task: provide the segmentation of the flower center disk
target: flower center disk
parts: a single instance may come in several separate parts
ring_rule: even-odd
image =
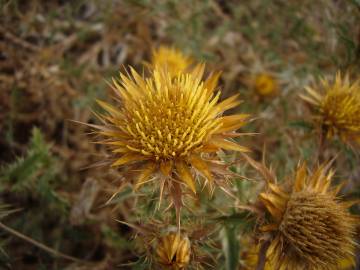
[[[126,104],[123,112],[126,120],[126,132],[132,136],[126,146],[128,149],[159,160],[170,159],[186,156],[190,152],[196,151],[201,148],[203,142],[207,140],[208,136],[216,130],[219,125],[219,120],[215,119],[216,115],[212,110],[219,96],[214,98],[207,94],[207,89],[200,83],[189,75],[183,75],[172,79],[168,77],[165,84],[148,84],[142,96],[133,99]]]

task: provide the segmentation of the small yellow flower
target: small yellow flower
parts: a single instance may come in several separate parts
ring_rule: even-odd
[[[170,48],[165,46],[161,46],[156,50],[154,50],[152,54],[151,65],[154,68],[165,68],[170,73],[171,77],[174,77],[180,73],[185,72],[189,68],[193,61],[191,57],[187,56],[180,51],[174,48]]]
[[[257,94],[264,97],[268,96],[272,96],[275,95],[278,90],[278,87],[276,79],[271,75],[269,74],[264,73],[260,74],[257,74],[254,78],[253,87]]]
[[[270,263],[280,270],[286,269],[301,270],[321,270],[338,269],[342,260],[349,260],[353,263],[355,241],[356,219],[347,211],[351,203],[341,202],[337,195],[341,187],[330,187],[334,172],[327,170],[326,166],[320,166],[309,176],[305,164],[304,164],[297,169],[294,183],[287,183],[283,186],[278,185],[273,181],[268,181],[268,190],[259,195],[261,201],[271,217],[271,222],[261,227],[261,231],[271,236],[271,243],[267,252],[267,257]]]
[[[205,65],[197,65],[191,73],[181,74],[174,77],[165,69],[155,69],[150,77],[144,79],[135,71],[131,68],[131,75],[120,74],[120,81],[113,79],[114,90],[121,104],[116,106],[100,101],[99,104],[108,112],[100,117],[105,126],[89,125],[99,130],[99,134],[106,138],[102,143],[110,146],[113,154],[112,167],[127,166],[127,171],[135,173],[133,178],[128,177],[129,181],[134,180],[136,189],[148,182],[154,182],[156,187],[160,189],[160,198],[166,190],[176,202],[181,196],[181,183],[185,184],[192,192],[196,194],[196,180],[200,174],[210,187],[219,180],[219,185],[223,185],[225,176],[217,177],[221,161],[215,153],[221,149],[239,151],[249,151],[246,147],[241,146],[230,140],[242,134],[233,132],[246,124],[247,114],[241,114],[222,116],[223,112],[240,104],[236,95],[219,102],[220,92],[214,93],[216,87],[219,74],[212,75],[207,80],[202,81]]]
[[[321,82],[322,93],[318,90],[308,87],[306,88],[308,96],[301,95],[302,99],[303,99],[315,107],[318,111],[317,119],[320,123],[327,138],[330,138],[337,134],[344,142],[349,142],[354,140],[360,142],[360,79],[351,84],[347,75],[343,80],[338,72],[333,83],[323,79]]]
[[[160,265],[165,269],[177,270],[184,269],[189,264],[190,260],[191,250],[191,246],[188,237],[180,235],[180,233],[169,233],[162,237],[159,241],[156,248],[157,260]]]

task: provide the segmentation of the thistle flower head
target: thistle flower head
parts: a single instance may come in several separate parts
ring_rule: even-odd
[[[352,259],[354,250],[355,218],[348,213],[349,203],[341,202],[336,196],[340,188],[330,188],[333,172],[327,170],[326,166],[320,166],[310,177],[307,173],[306,165],[302,165],[298,168],[294,182],[289,190],[273,183],[268,183],[268,190],[260,194],[260,199],[271,216],[272,222],[260,228],[265,232],[269,232],[272,236],[272,240],[266,256],[272,265],[276,265],[276,269],[310,269],[339,269],[339,262],[343,259]]]
[[[322,92],[316,89],[308,87],[306,88],[308,95],[306,96],[301,96],[304,100],[317,108],[318,112],[317,117],[327,137],[330,138],[337,134],[343,141],[349,142],[354,140],[360,142],[360,80],[355,81],[354,83],[350,83],[347,75],[343,79],[338,72],[333,83],[326,80],[322,80],[321,83]]]
[[[152,55],[151,64],[153,68],[163,68],[167,69],[171,76],[173,77],[187,70],[193,61],[191,57],[187,56],[180,51],[174,48],[170,48],[165,46],[160,46],[158,49],[153,51]]]
[[[120,106],[113,106],[99,100],[99,104],[108,112],[100,117],[105,126],[95,126],[106,139],[100,143],[110,145],[114,156],[113,166],[127,166],[128,170],[136,173],[134,177],[135,189],[154,179],[158,179],[156,186],[160,188],[162,194],[164,188],[179,195],[179,182],[183,183],[196,194],[195,177],[200,174],[211,186],[214,181],[212,168],[212,161],[219,161],[217,155],[212,154],[221,149],[239,151],[248,151],[243,147],[228,139],[241,135],[233,132],[244,125],[248,115],[242,114],[227,116],[222,116],[223,112],[240,104],[235,95],[219,103],[220,92],[214,93],[219,74],[213,75],[203,82],[204,65],[199,65],[193,69],[191,73],[182,73],[174,77],[165,69],[154,69],[152,75],[145,79],[132,69],[130,75],[120,74],[120,81],[113,79],[114,90],[121,104]]]
[[[275,79],[272,75],[264,73],[262,73],[256,75],[253,80],[254,80],[253,85],[254,89],[258,95],[266,97],[266,96],[270,96],[274,95],[277,91],[278,87],[277,83]]]
[[[191,250],[191,246],[188,237],[180,235],[180,233],[171,232],[159,239],[156,249],[158,263],[165,269],[178,270],[183,269],[189,264],[190,260]]]

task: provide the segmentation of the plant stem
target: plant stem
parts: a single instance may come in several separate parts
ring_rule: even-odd
[[[261,245],[258,256],[258,263],[256,269],[257,270],[264,270],[266,261],[266,254],[268,249],[270,245],[270,241],[266,241],[261,244]]]

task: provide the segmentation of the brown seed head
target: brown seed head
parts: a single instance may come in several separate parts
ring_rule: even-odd
[[[286,250],[288,265],[293,265],[294,270],[299,265],[304,265],[306,269],[328,269],[331,265],[336,266],[341,259],[352,255],[353,248],[354,244],[352,239],[354,231],[353,227],[354,223],[347,210],[343,205],[334,200],[332,196],[325,194],[312,193],[307,191],[293,193],[287,204],[286,210],[279,228],[280,238],[280,242],[284,244],[284,250]],[[280,253],[279,261],[284,255]]]
[[[268,191],[260,194],[260,199],[270,214],[272,222],[263,226],[261,230],[271,235],[271,242],[267,255],[270,264],[281,270],[289,269],[298,270],[319,270],[338,269],[342,260],[353,260],[353,255],[355,244],[354,240],[356,224],[356,220],[348,211],[349,203],[342,202],[336,197],[339,187],[330,188],[333,171],[327,171],[326,166],[321,166],[309,176],[306,170],[306,166],[302,165],[298,168],[294,182],[291,190],[272,183],[268,183]]]

